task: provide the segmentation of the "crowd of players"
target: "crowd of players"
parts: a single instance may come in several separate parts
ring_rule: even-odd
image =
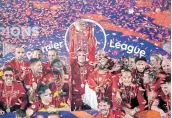
[[[16,114],[31,116],[36,112],[40,110],[44,111],[45,109],[49,112],[83,110],[92,109],[88,104],[83,103],[83,96],[86,92],[85,87],[87,83],[91,89],[95,91],[99,105],[100,113],[95,116],[95,118],[104,117],[104,118],[121,117],[126,117],[128,118],[137,116],[139,112],[146,110],[152,110],[160,113],[162,118],[170,117],[171,106],[171,63],[169,59],[158,54],[152,54],[150,58],[150,65],[145,57],[122,57],[119,59],[115,59],[108,56],[103,50],[99,50],[96,55],[96,62],[90,62],[87,60],[87,56],[84,50],[78,50],[75,56],[70,58],[69,65],[63,60],[61,60],[57,50],[53,48],[48,51],[48,62],[41,62],[42,54],[43,56],[41,49],[34,49],[32,52],[31,58],[28,62],[22,59],[25,55],[25,49],[19,45],[15,50],[15,58],[5,64],[3,68],[3,74],[0,83],[0,111],[1,115],[10,112],[16,112]]]

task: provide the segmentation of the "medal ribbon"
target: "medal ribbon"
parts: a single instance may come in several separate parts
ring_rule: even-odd
[[[15,67],[19,69],[18,72],[19,73],[21,74],[23,70],[22,69],[24,66],[25,68],[24,63],[23,61],[20,62],[16,60],[15,62],[17,67]]]
[[[85,77],[86,73],[85,74],[86,69],[84,67],[80,67],[80,71],[81,81],[81,85],[86,83],[84,81]]]
[[[4,85],[4,88],[5,92],[4,90],[5,96],[5,97],[7,105],[7,109],[9,109],[11,105],[12,98],[13,96],[12,97],[14,88],[13,84],[12,86],[12,90],[10,91],[10,95],[8,97],[8,91],[7,93],[6,85]]]
[[[34,79],[36,78],[33,76],[32,70],[30,74],[29,72],[29,76],[30,80],[29,84],[31,84],[31,87],[34,82],[37,84],[37,88],[38,86],[38,79]],[[36,91],[34,90],[32,94],[32,100],[34,100],[35,101],[37,97],[36,96]]]
[[[59,75],[53,74],[53,75],[56,80],[54,82],[56,86],[56,89],[59,90],[57,91],[62,90],[63,85],[62,81],[63,81],[61,76]],[[60,82],[60,86],[61,85],[59,89],[58,83]]]

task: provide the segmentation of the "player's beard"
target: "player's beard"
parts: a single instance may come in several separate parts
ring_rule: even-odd
[[[168,95],[170,92],[167,91],[169,90],[165,90],[163,91],[164,95]]]
[[[104,70],[105,68],[106,67],[100,64],[98,64],[98,68],[101,70]]]
[[[104,109],[101,110],[102,114],[103,115],[105,116],[108,115],[108,110]]]
[[[142,68],[140,69],[136,67],[137,71],[140,73],[144,73],[145,69],[146,68]]]
[[[18,61],[22,61],[23,59],[23,57],[18,57]]]
[[[61,74],[63,72],[60,70],[53,69],[53,73],[57,75]]]

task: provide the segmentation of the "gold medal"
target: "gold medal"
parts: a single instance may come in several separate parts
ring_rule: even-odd
[[[10,108],[7,108],[6,111],[8,114],[10,112]]]
[[[84,88],[84,84],[81,84],[81,88]]]

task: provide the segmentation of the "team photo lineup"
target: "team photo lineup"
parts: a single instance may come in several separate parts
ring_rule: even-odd
[[[15,118],[73,118],[73,117],[60,115],[62,110],[64,114],[72,113],[79,118],[170,118],[171,116],[171,24],[166,23],[169,17],[165,19],[157,20],[157,16],[161,14],[164,16],[171,12],[171,1],[167,0],[147,0],[147,3],[143,0],[101,0],[95,0],[95,2],[88,0],[61,0],[57,1],[39,0],[37,2],[21,1],[16,0],[16,2],[12,2],[0,1],[0,10],[2,13],[0,20],[0,39],[1,43],[0,48],[0,117],[5,118],[5,114],[15,114]],[[74,114],[77,112],[82,114],[81,111],[88,112],[92,115],[88,117]],[[43,112],[48,113],[48,116],[40,115],[34,115],[39,112]],[[27,26],[31,27],[31,35],[26,30]],[[156,14],[156,17],[150,17],[151,13]],[[137,4],[141,2],[142,7]],[[156,18],[157,22],[153,22]]]

